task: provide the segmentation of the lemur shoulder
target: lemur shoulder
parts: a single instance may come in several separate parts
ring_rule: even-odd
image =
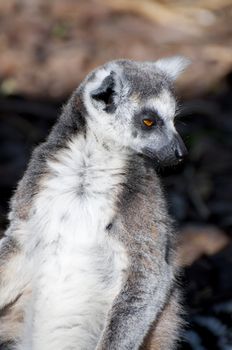
[[[46,141],[35,149],[28,167],[11,202],[10,223],[4,237],[0,242],[0,306],[2,310],[0,322],[0,342],[10,349],[23,350],[85,350],[174,349],[178,337],[179,319],[178,289],[175,282],[176,271],[173,227],[155,169],[157,163],[167,164],[179,162],[186,153],[186,149],[174,126],[176,103],[173,92],[173,82],[185,65],[185,59],[178,57],[172,57],[153,62],[138,62],[126,60],[118,60],[110,62],[90,73],[72,95]]]

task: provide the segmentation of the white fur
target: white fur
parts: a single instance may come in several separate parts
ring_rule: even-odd
[[[124,249],[119,242],[110,237],[105,228],[115,216],[115,200],[119,190],[118,184],[123,180],[122,170],[125,165],[124,155],[116,155],[113,150],[108,151],[92,136],[86,139],[80,136],[69,143],[68,149],[62,150],[57,155],[57,161],[47,161],[51,172],[41,183],[41,190],[35,204],[32,217],[28,224],[28,232],[33,232],[33,239],[28,247],[29,252],[36,246],[33,257],[35,274],[33,281],[33,296],[26,312],[26,320],[23,338],[17,349],[26,350],[62,350],[73,349],[90,350],[95,348],[106,319],[107,314],[115,297],[119,293],[123,280],[123,272],[127,266],[127,257]]]
[[[155,66],[164,72],[173,80],[175,80],[190,64],[191,63],[190,60],[183,56],[174,56],[170,57],[162,58],[155,62]]]
[[[0,306],[0,310],[6,305],[10,303],[15,300],[18,296],[18,290],[26,290],[28,287],[28,283],[30,279],[31,273],[31,266],[28,261],[24,254],[16,252],[12,256],[7,263],[1,266],[1,289]],[[10,234],[7,230],[4,237],[0,241],[0,250],[3,251],[3,248],[9,238]],[[13,233],[16,235],[22,236],[24,234],[23,230],[18,230]],[[11,278],[13,274],[14,278]],[[0,329],[0,335],[2,330]]]
[[[107,69],[103,68],[97,71],[96,74],[95,79],[87,84],[84,91],[84,101],[89,117],[87,121],[88,125],[91,130],[95,130],[96,134],[100,136],[105,140],[110,143],[114,143],[113,150],[116,147],[130,147],[131,135],[131,129],[130,125],[133,112],[130,102],[128,105],[127,101],[122,101],[123,95],[128,93],[126,84],[124,83],[123,88],[120,84],[120,69],[116,64],[111,64]],[[91,96],[93,91],[99,87],[104,79],[109,75],[112,68],[117,72],[117,78],[115,80],[117,95],[114,97],[118,100],[115,102],[120,104],[120,118],[116,118],[115,115],[110,116],[110,114],[104,111],[101,102],[97,102],[93,100]],[[134,108],[138,107],[136,101],[134,104]]]
[[[97,135],[101,135],[108,142],[114,142],[116,147],[126,147],[132,150],[139,152],[146,147],[154,149],[158,152],[161,148],[167,145],[171,140],[176,132],[174,124],[174,120],[176,108],[176,102],[174,97],[168,89],[161,90],[159,94],[148,100],[139,101],[133,96],[128,99],[127,94],[129,88],[125,81],[120,91],[120,69],[114,66],[114,70],[118,69],[117,75],[117,79],[115,79],[117,95],[117,97],[120,101],[116,115],[111,115],[103,110],[100,102],[95,102],[91,97],[91,93],[100,86],[105,77],[110,74],[110,69],[103,68],[98,71],[94,80],[88,83],[84,91],[84,100],[88,113],[92,117],[87,120],[90,129],[95,130]],[[133,117],[143,107],[149,108],[155,110],[162,119],[165,125],[162,135],[155,133],[149,133],[144,137],[133,137],[132,133],[133,127]]]
[[[116,296],[120,291],[128,264],[128,259],[124,247],[107,232],[106,226],[113,221],[116,214],[116,203],[121,188],[120,184],[126,180],[124,173],[128,152],[140,151],[145,147],[149,147],[156,151],[170,141],[175,131],[173,120],[175,112],[175,102],[169,91],[164,91],[149,101],[137,101],[135,95],[127,99],[127,84],[122,84],[120,68],[113,64],[107,68],[98,69],[94,79],[87,83],[84,89],[84,103],[87,110],[87,137],[80,135],[69,142],[66,148],[58,152],[55,159],[47,161],[49,171],[40,181],[38,194],[30,211],[30,220],[21,227],[20,238],[25,248],[28,261],[29,271],[33,271],[30,302],[26,310],[24,333],[20,343],[15,349],[20,350],[90,350],[95,348],[102,332],[107,315]],[[133,135],[133,116],[141,107],[141,103],[153,106],[164,120],[166,128],[162,134],[153,132],[146,136],[139,135],[136,139]],[[110,73],[112,66],[118,75],[115,83],[117,111],[111,114],[104,111],[103,102],[92,99],[91,94]],[[107,146],[100,142],[99,138],[105,142]],[[24,283],[28,278],[27,274]]]
[[[155,109],[158,113],[159,116],[166,122],[170,120],[173,121],[175,116],[176,106],[176,102],[174,98],[171,94],[169,90],[165,89],[163,89],[158,96],[156,96],[148,101],[147,100],[145,106],[148,108]]]

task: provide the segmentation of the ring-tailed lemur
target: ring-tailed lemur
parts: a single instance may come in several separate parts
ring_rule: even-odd
[[[126,60],[119,60],[110,62],[92,72],[72,95],[46,141],[35,149],[28,167],[11,202],[10,225],[0,243],[0,307],[1,311],[0,338],[11,349],[32,350],[83,350],[165,349],[173,349],[179,324],[177,289],[175,283],[175,255],[173,251],[173,230],[154,165],[157,161],[166,164],[179,162],[186,153],[186,149],[174,126],[176,104],[173,92],[173,81],[186,65],[185,59],[177,57],[142,63]]]

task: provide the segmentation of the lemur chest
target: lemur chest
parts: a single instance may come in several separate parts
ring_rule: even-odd
[[[30,222],[31,228],[35,230],[34,238],[38,243],[35,258],[36,264],[34,310],[35,316],[34,323],[36,331],[36,338],[42,338],[49,328],[53,330],[53,336],[56,332],[56,339],[59,339],[59,330],[63,327],[70,327],[73,336],[80,344],[90,337],[94,345],[102,329],[109,308],[121,288],[128,263],[125,248],[109,233],[108,226],[116,215],[116,202],[119,188],[118,184],[122,181],[121,160],[111,163],[110,160],[101,162],[96,166],[92,163],[88,165],[74,160],[71,153],[62,156],[59,162],[49,164],[51,172],[41,185],[42,190],[35,203],[34,214]],[[90,348],[83,343],[82,349]],[[50,321],[50,327],[45,324]],[[89,334],[88,338],[84,332]],[[47,316],[49,312],[49,321]]]
[[[75,268],[94,270],[99,265],[103,267],[107,265],[103,262],[115,256],[115,251],[116,241],[109,235],[108,228],[116,215],[117,209],[117,197],[120,191],[120,183],[124,181],[122,171],[124,164],[123,159],[119,158],[113,158],[106,153],[104,158],[104,153],[95,149],[94,154],[90,155],[87,145],[84,152],[79,151],[82,140],[76,140],[65,150],[58,155],[56,161],[52,161],[48,162],[48,174],[41,182],[41,191],[35,203],[34,215],[31,221],[32,225],[36,230],[37,239],[41,242],[41,254],[47,250],[48,256],[59,257],[63,267],[68,260],[76,265]],[[88,146],[93,149],[93,144]]]
[[[62,246],[71,244],[81,246],[82,244],[88,246],[106,241],[108,235],[106,229],[116,215],[118,198],[121,188],[121,184],[126,180],[123,171],[125,164],[123,157],[112,157],[111,153],[96,149],[93,151],[94,145],[85,144],[82,137],[70,143],[69,147],[58,154],[54,161],[48,161],[48,173],[41,181],[41,190],[34,205],[34,214],[32,218],[32,225],[36,226],[39,238],[43,239],[48,243],[62,241]],[[84,147],[84,151],[80,151]]]
[[[117,242],[113,239],[109,239],[105,236],[105,241],[103,242],[104,233],[98,230],[97,234],[101,236],[100,240],[92,238],[89,242],[86,239],[85,235],[92,235],[92,231],[88,231],[83,225],[77,225],[77,231],[81,229],[80,240],[74,238],[69,241],[60,237],[55,243],[47,247],[44,247],[38,260],[37,269],[34,286],[34,302],[32,312],[34,329],[32,334],[32,338],[35,345],[35,349],[48,349],[48,343],[51,349],[66,349],[68,344],[72,348],[78,344],[78,348],[85,350],[95,349],[101,333],[103,330],[107,315],[111,307],[114,300],[122,287],[123,282],[127,268],[127,256],[124,248]],[[66,235],[71,231],[67,231]]]
[[[117,238],[110,234],[109,229],[112,224],[114,216],[114,211],[107,201],[101,200],[94,200],[84,199],[85,200],[77,199],[72,201],[72,205],[65,203],[64,198],[60,198],[53,202],[53,204],[48,206],[47,213],[47,222],[41,230],[41,242],[38,248],[38,259],[41,273],[50,274],[54,277],[54,281],[57,285],[56,275],[62,284],[69,285],[77,290],[84,289],[91,291],[96,287],[103,288],[104,290],[117,287],[123,271],[126,266],[126,252],[122,244],[118,242]]]

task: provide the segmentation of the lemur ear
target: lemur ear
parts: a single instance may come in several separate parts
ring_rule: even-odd
[[[164,72],[173,80],[174,80],[190,65],[191,61],[187,58],[183,56],[175,56],[171,57],[163,58],[155,62],[155,66],[157,67]]]
[[[105,77],[100,86],[91,93],[91,97],[95,100],[104,103],[104,110],[107,112],[112,112],[115,108],[114,100],[115,90],[115,86],[114,73],[112,72],[106,77]]]

